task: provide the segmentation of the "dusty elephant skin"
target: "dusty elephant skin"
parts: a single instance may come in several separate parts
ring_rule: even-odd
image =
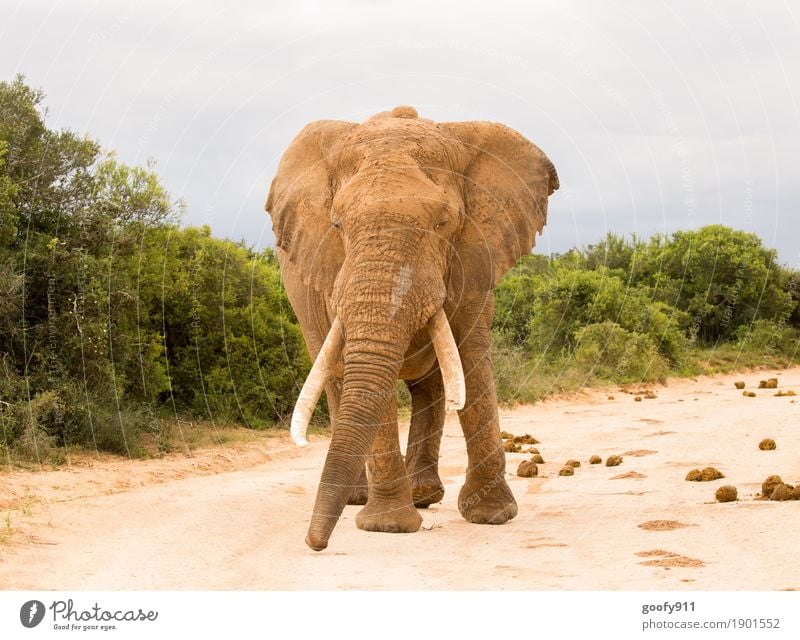
[[[272,219],[283,280],[315,364],[296,407],[292,436],[303,444],[309,413],[324,386],[331,412],[333,431],[306,540],[311,549],[323,550],[346,503],[365,504],[355,520],[359,528],[370,531],[414,532],[422,521],[416,509],[441,500],[444,490],[438,474],[439,447],[446,408],[457,408],[467,445],[467,476],[457,502],[463,518],[478,524],[500,524],[516,516],[517,505],[507,484],[490,355],[490,331],[493,313],[492,288],[518,258],[530,252],[545,223],[548,198],[559,186],[555,168],[542,151],[518,133],[500,124],[481,122],[436,123],[419,117],[412,107],[403,106],[361,122],[317,121],[303,128],[284,154],[265,206]],[[412,396],[413,413],[405,462],[400,452],[395,391],[396,380],[405,379]]]

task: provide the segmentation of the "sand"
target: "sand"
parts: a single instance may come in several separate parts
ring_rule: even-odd
[[[800,589],[800,546],[785,544],[774,554],[776,530],[786,542],[800,537],[800,502],[754,501],[766,476],[777,473],[791,485],[800,482],[800,404],[762,392],[754,399],[743,398],[732,382],[744,379],[750,387],[766,377],[778,377],[781,388],[800,388],[800,368],[675,381],[657,389],[657,398],[639,404],[615,387],[501,411],[501,428],[518,435],[534,432],[545,459],[558,460],[645,450],[649,455],[626,456],[623,469],[590,464],[568,479],[556,477],[561,464],[541,465],[537,479],[513,476],[525,454],[508,454],[507,479],[519,503],[519,516],[503,527],[467,524],[456,511],[456,499],[466,461],[463,438],[454,415],[448,416],[439,465],[446,493],[443,503],[421,511],[424,529],[408,536],[362,532],[355,527],[354,517],[360,507],[347,507],[326,551],[315,554],[302,543],[328,442],[318,435],[306,449],[293,448],[287,436],[155,460],[84,459],[71,467],[49,472],[0,471],[0,586],[4,589],[464,589],[771,590]],[[684,481],[687,471],[714,465],[727,478],[705,484]],[[738,487],[738,502],[715,503],[714,492],[725,483]],[[766,455],[756,447],[766,431],[782,445]],[[609,403],[609,392],[620,399]]]

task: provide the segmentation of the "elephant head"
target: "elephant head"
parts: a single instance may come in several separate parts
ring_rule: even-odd
[[[548,197],[560,186],[553,164],[539,148],[507,126],[486,122],[435,123],[419,117],[412,107],[398,107],[362,122],[320,121],[305,126],[283,155],[267,201],[281,263],[290,262],[307,286],[324,294],[335,319],[297,403],[291,432],[303,444],[308,420],[325,381],[337,363],[341,363],[342,393],[337,422],[322,475],[307,541],[314,549],[324,548],[347,499],[348,492],[361,471],[398,380],[409,361],[432,346],[442,371],[449,408],[461,408],[464,402],[464,384],[458,352],[448,322],[471,290],[489,291],[518,258],[530,252],[546,221]]]

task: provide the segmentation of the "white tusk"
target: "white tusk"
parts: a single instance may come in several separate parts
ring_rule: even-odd
[[[344,340],[341,323],[337,316],[333,322],[326,338],[303,385],[296,403],[292,417],[290,430],[291,436],[295,443],[301,447],[308,445],[306,433],[313,412],[323,390],[328,377],[332,371],[341,352]]]
[[[463,371],[459,353],[451,329],[444,311],[441,307],[428,323],[428,328],[439,364],[445,390],[446,410],[459,410],[464,407],[466,398],[465,383]]]

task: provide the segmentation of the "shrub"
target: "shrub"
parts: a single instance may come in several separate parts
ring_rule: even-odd
[[[609,381],[626,382],[662,380],[667,376],[669,369],[668,363],[659,353],[651,338],[646,335],[628,331],[614,322],[606,321],[589,325],[578,332],[577,339],[578,343],[574,356],[575,365],[589,372],[599,379]]]
[[[679,325],[681,314],[659,302],[654,302],[645,288],[628,286],[618,277],[611,274],[603,267],[593,271],[557,269],[553,276],[540,285],[536,296],[526,342],[531,354],[548,354],[552,357],[572,353],[577,345],[579,332],[586,326],[603,322],[612,322],[634,333],[647,335],[662,355],[674,363],[680,359],[686,342]]]
[[[790,359],[797,357],[800,352],[800,331],[791,326],[783,325],[767,320],[754,321],[751,325],[743,325],[737,329],[737,344],[743,351],[754,352],[768,357],[777,355],[786,357]]]

